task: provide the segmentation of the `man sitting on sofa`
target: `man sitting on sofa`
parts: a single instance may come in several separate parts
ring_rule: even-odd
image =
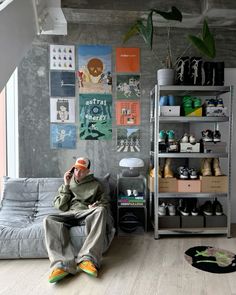
[[[90,160],[86,158],[78,158],[75,163],[72,169],[68,171],[64,174],[64,182],[58,190],[58,194],[54,199],[54,206],[58,209],[66,212],[47,216],[44,221],[45,234],[46,238],[46,246],[51,264],[52,271],[49,277],[49,282],[52,283],[59,281],[70,273],[75,274],[79,269],[93,276],[97,277],[101,259],[106,230],[106,223],[109,216],[109,196],[105,194],[100,183],[94,177],[90,172]],[[76,258],[70,239],[69,232],[70,227],[79,225],[84,220],[85,224],[87,236],[85,241]]]

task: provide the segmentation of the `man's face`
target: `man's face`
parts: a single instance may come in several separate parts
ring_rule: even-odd
[[[76,179],[76,180],[81,181],[84,177],[88,175],[89,171],[89,169],[82,170],[78,168],[75,168],[74,171],[74,175]]]

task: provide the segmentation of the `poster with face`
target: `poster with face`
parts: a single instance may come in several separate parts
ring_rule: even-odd
[[[73,98],[50,98],[50,120],[51,122],[62,123],[74,123],[75,121],[75,99]]]
[[[112,86],[111,63],[111,58],[112,50],[111,46],[95,45],[82,45],[78,47],[78,68],[76,72],[76,76],[79,89],[79,93],[112,93]]]
[[[131,128],[121,127],[117,129],[117,152],[140,152],[140,129],[136,128]]]
[[[112,96],[109,94],[79,94],[80,118],[80,139],[91,140],[112,140]]]
[[[75,125],[67,124],[51,124],[50,128],[51,148],[54,149],[75,149],[76,147],[76,139],[77,141],[76,134],[76,127]]]

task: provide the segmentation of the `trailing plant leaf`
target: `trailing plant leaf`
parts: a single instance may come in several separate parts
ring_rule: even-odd
[[[151,9],[151,11],[156,13],[162,16],[164,19],[169,20],[175,20],[181,22],[182,20],[182,13],[174,6],[173,5],[170,12],[166,12],[155,9]]]

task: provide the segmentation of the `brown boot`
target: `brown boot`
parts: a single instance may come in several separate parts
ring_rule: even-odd
[[[220,167],[219,158],[214,158],[213,161],[213,171],[215,176],[222,176],[223,174]]]
[[[162,167],[161,166],[157,167],[159,168],[158,171],[158,177],[161,178],[162,178]]]
[[[212,159],[210,158],[204,158],[203,160],[202,158],[201,168],[201,172],[203,176],[212,176],[212,172],[211,165]]]
[[[174,176],[174,174],[171,168],[171,159],[169,158],[167,158],[165,162],[164,171],[164,178],[173,178]]]

